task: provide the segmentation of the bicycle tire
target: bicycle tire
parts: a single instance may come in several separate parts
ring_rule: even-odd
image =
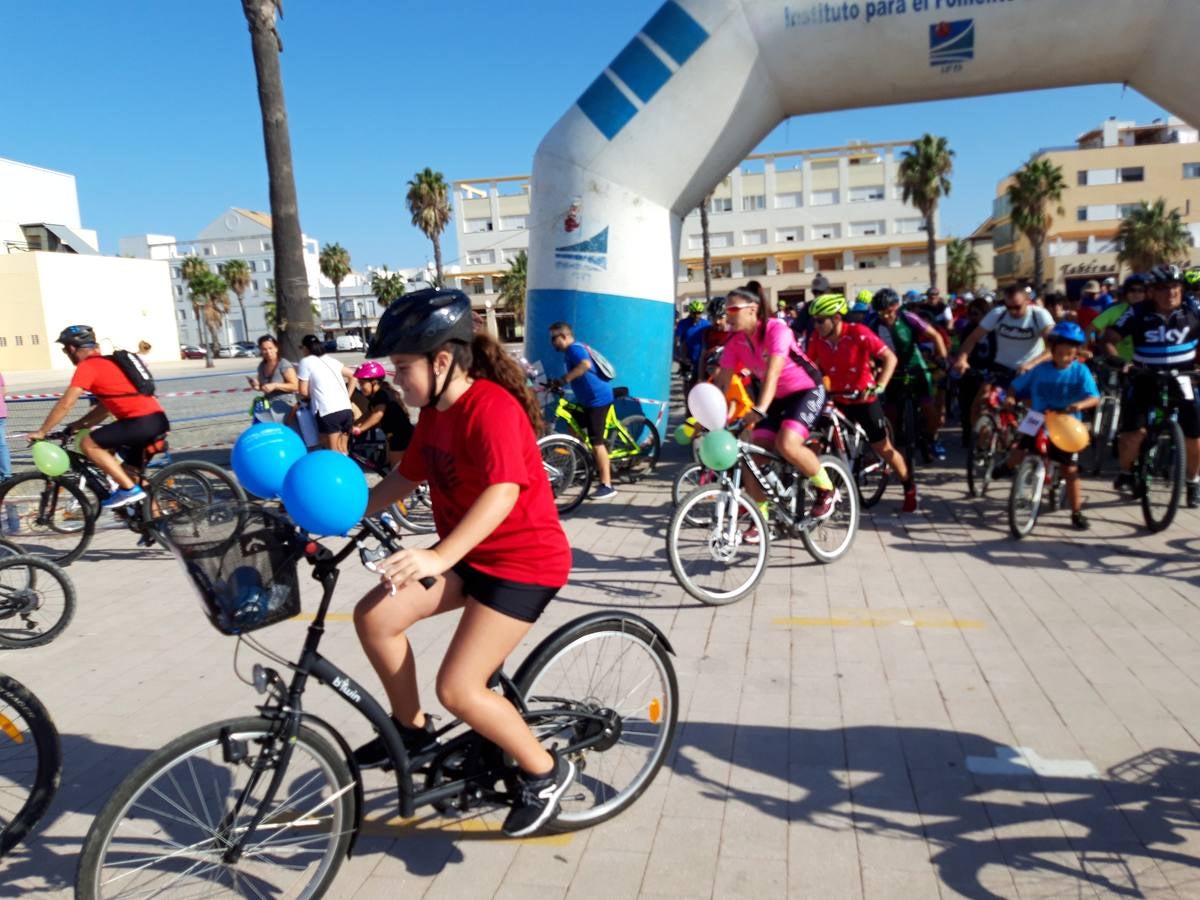
[[[857,486],[844,462],[836,455],[819,456],[819,461],[830,477],[838,496],[833,512],[827,517],[801,530],[800,537],[807,552],[820,564],[832,563],[846,554],[852,545],[858,529],[860,515]],[[827,533],[835,535],[833,526],[839,526],[845,529],[845,535],[830,541],[827,547],[824,538]],[[807,490],[809,483],[806,478],[803,482]]]
[[[1110,456],[1112,432],[1115,425],[1116,398],[1104,394],[1096,408],[1093,419],[1090,444],[1085,451],[1086,463],[1081,459],[1081,470],[1092,476],[1098,475],[1102,469],[1105,461]]]
[[[1020,464],[1013,476],[1007,505],[1009,529],[1013,538],[1019,540],[1029,535],[1035,526],[1038,514],[1045,481],[1045,464],[1040,456],[1027,456]]]
[[[548,476],[559,517],[566,516],[579,507],[589,494],[592,481],[592,467],[590,453],[579,440],[564,435],[550,434],[538,439],[539,451]]]
[[[689,595],[709,605],[723,605],[735,602],[753,591],[765,573],[770,541],[769,526],[758,507],[743,491],[735,497],[731,488],[720,484],[697,489],[687,496],[672,515],[667,532],[668,557],[674,577]],[[723,582],[725,578],[721,567],[732,561],[741,548],[751,548],[751,570],[748,576],[728,587],[708,587],[709,580]],[[745,532],[736,524],[740,516],[759,534],[759,543],[753,544],[744,541]],[[693,544],[700,550],[708,547],[708,558],[684,559],[681,544],[685,550]],[[705,586],[698,580],[703,576],[713,576],[704,578]]]
[[[620,471],[629,482],[635,483],[653,471],[657,463],[661,448],[661,439],[653,422],[644,415],[631,415],[621,420],[621,425],[639,447],[637,453],[619,457],[612,457],[613,449],[610,445],[610,462],[614,471]]]
[[[700,463],[696,462],[687,466],[678,473],[672,484],[672,505],[677,508],[686,496],[698,488],[712,484],[717,480],[717,474],[706,468]],[[703,523],[699,521],[689,521],[687,524],[697,526]]]
[[[199,460],[187,460],[168,464],[151,476],[146,487],[147,498],[141,502],[143,524],[149,527],[156,520],[185,511],[198,509],[218,503],[240,503],[246,500],[245,492],[232,473],[215,464]]]
[[[29,834],[47,810],[59,786],[62,761],[60,739],[52,719],[38,698],[16,680],[6,675],[0,675],[0,746],[8,744],[17,747],[32,748],[33,753],[25,753],[32,767],[28,796],[19,789],[16,795],[21,804],[9,813],[7,798],[14,793],[7,790],[0,794],[0,858]],[[0,756],[3,760],[3,770],[0,774],[6,782],[14,780],[19,771],[20,758],[5,750]]]
[[[996,420],[990,413],[984,413],[977,420],[971,430],[966,462],[969,496],[981,498],[986,496],[992,477],[991,473],[995,460],[998,437]]]
[[[435,533],[436,527],[428,484],[423,483],[415,487],[408,496],[390,506],[389,511],[401,525],[415,535]]]
[[[20,529],[6,534],[19,537],[39,555],[61,566],[66,566],[78,559],[86,550],[94,534],[98,513],[97,509],[79,486],[65,476],[52,479],[38,472],[30,472],[11,477],[0,484],[0,522],[8,523],[8,504],[16,506]]]
[[[287,773],[296,772],[297,753],[303,752],[315,767],[310,777],[284,777],[281,788],[302,792],[298,798],[275,797],[275,806],[265,812],[259,826],[267,836],[257,845],[246,846],[236,865],[244,868],[232,872],[221,858],[201,844],[226,845],[228,836],[259,811],[260,802],[250,796],[231,822],[228,803],[241,789],[237,775],[253,766],[249,759],[266,738],[276,742],[274,723],[256,716],[211,723],[173,740],[141,762],[106,801],[84,838],[77,871],[76,896],[87,900],[125,896],[121,892],[105,890],[106,865],[122,873],[121,889],[139,897],[154,891],[138,878],[161,877],[179,880],[187,875],[212,881],[214,891],[226,877],[239,896],[237,878],[252,879],[259,888],[258,896],[285,896],[265,885],[260,869],[248,874],[244,869],[273,850],[276,855],[290,846],[303,855],[320,838],[303,836],[289,844],[275,839],[294,827],[328,827],[330,842],[315,862],[316,869],[296,897],[318,897],[330,886],[347,852],[358,819],[353,776],[342,755],[324,737],[302,724],[293,742]],[[228,762],[223,751],[222,735],[226,732],[247,757],[241,761]],[[155,861],[146,846],[163,845],[163,857]],[[202,754],[215,749],[216,755],[200,766],[194,761]],[[289,816],[283,828],[271,828],[275,816]],[[268,772],[255,786],[265,788],[274,772]],[[311,788],[318,774],[331,783]],[[121,857],[132,854],[129,867],[120,868]],[[188,862],[193,870],[209,862],[208,869],[186,872]],[[137,824],[117,834],[126,821]],[[203,837],[204,841],[189,840],[184,834]],[[193,807],[192,784],[199,807]],[[289,888],[297,879],[291,874]],[[152,830],[163,832],[161,840]]]
[[[855,457],[852,469],[862,508],[871,508],[882,499],[891,480],[892,470],[870,443],[864,442],[859,454]],[[887,432],[890,440],[890,424]]]
[[[560,709],[565,700],[593,713],[608,709],[620,716],[613,743],[601,749],[581,750],[575,756],[577,779],[561,801],[559,813],[547,825],[548,830],[563,832],[592,826],[614,817],[635,802],[657,775],[673,746],[678,724],[679,694],[675,670],[660,634],[638,617],[621,613],[607,613],[570,622],[536,646],[513,678],[524,703],[535,716],[529,724],[542,741],[561,744],[581,735],[592,724],[569,713],[536,718],[539,708]],[[632,770],[628,778],[616,772]]]
[[[1141,506],[1146,527],[1153,533],[1161,532],[1170,526],[1178,510],[1186,479],[1183,431],[1177,421],[1167,421],[1149,430],[1139,455],[1137,469],[1143,480],[1140,486]],[[1157,509],[1158,487],[1165,488],[1165,494],[1162,499],[1161,515]]]
[[[0,647],[11,649],[39,646],[50,642],[64,630],[73,618],[76,606],[76,596],[72,581],[62,568],[44,558],[30,555],[0,556]],[[35,621],[32,615],[48,608],[53,618],[46,627],[34,631]],[[24,623],[21,629],[13,629],[7,627],[10,620],[18,616]]]

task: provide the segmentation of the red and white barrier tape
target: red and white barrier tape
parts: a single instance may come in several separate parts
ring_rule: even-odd
[[[249,392],[256,393],[262,393],[250,387],[234,387],[236,388],[213,389],[202,389],[161,393],[154,396],[162,398],[241,393]],[[62,399],[63,393],[40,393],[36,394],[5,394],[5,401],[52,400]],[[83,395],[87,398],[92,395]]]

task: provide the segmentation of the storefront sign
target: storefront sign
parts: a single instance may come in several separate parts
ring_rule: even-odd
[[[1090,262],[1063,266],[1059,274],[1064,277],[1079,276],[1115,275],[1119,269],[1115,263],[1107,263],[1094,260]]]

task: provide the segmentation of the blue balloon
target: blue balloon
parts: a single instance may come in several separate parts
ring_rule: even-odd
[[[360,522],[365,512],[368,498],[368,489],[365,475],[358,465],[347,456],[332,450],[318,450],[308,454],[289,469],[284,479],[281,497],[285,507],[292,519],[303,529],[315,535],[343,535]]]
[[[294,464],[305,456],[306,448],[301,438],[293,431],[282,424],[272,423],[258,423],[245,430],[239,437],[232,451],[231,462],[234,472],[241,483],[249,492],[263,498],[274,498],[280,495],[286,474]]]

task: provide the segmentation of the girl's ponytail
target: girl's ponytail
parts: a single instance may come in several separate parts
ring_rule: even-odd
[[[482,378],[497,383],[512,395],[521,405],[527,415],[536,435],[540,435],[545,427],[541,409],[532,390],[528,387],[526,374],[519,364],[507,353],[499,342],[486,333],[476,332],[470,347],[463,347],[468,351],[470,359],[462,362],[472,378]]]

